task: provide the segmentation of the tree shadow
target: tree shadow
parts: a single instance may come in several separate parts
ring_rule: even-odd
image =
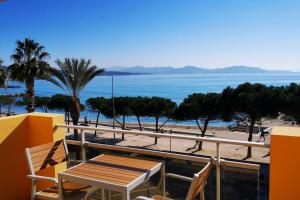
[[[252,157],[250,156],[246,155],[248,156],[246,156],[240,160],[245,161],[248,159]]]
[[[148,149],[146,148],[156,145],[154,144],[147,144],[149,145],[139,146],[130,145],[127,147],[137,148]]]
[[[267,153],[267,154],[262,157],[263,158],[269,157],[270,156],[270,152]]]
[[[191,153],[194,153],[198,151],[199,151],[197,148],[198,144],[198,142],[196,142],[194,146],[187,148],[186,151],[189,151],[195,149],[197,150],[195,150]]]

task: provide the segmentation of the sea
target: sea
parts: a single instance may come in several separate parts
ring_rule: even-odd
[[[165,75],[142,75],[108,76],[99,76],[92,80],[82,91],[80,97],[81,103],[84,103],[88,98],[101,96],[109,98],[112,96],[112,89],[115,96],[156,96],[169,98],[178,104],[183,101],[184,98],[193,93],[223,92],[221,91],[228,86],[232,87],[236,87],[240,84],[247,82],[254,83],[261,83],[266,85],[283,86],[288,85],[293,82],[296,83],[300,83],[300,73],[264,73],[260,74],[246,73],[236,73],[232,74],[187,74]],[[68,94],[68,91],[65,91],[46,81],[38,80],[35,83],[35,91],[37,96],[50,96],[59,93]],[[0,94],[9,93],[23,93],[25,90],[24,84],[10,81],[8,85],[17,86],[21,86],[18,88],[10,88],[5,91],[4,89],[0,89]],[[219,120],[210,122],[210,126],[224,126],[232,124],[232,122],[225,122]],[[93,120],[96,118],[96,113],[86,111],[82,111],[81,117],[86,117]],[[24,107],[13,106],[11,111],[18,113],[25,113],[26,111]],[[174,121],[170,120],[168,124],[178,124],[195,125],[194,121],[182,122]],[[142,118],[142,122],[154,123],[154,119],[146,117]],[[136,118],[133,116],[128,116],[126,119],[127,122],[136,122]],[[112,120],[101,116],[100,121],[107,121]],[[48,112],[62,113],[60,112],[62,111],[52,110]],[[162,117],[161,122],[165,121]]]

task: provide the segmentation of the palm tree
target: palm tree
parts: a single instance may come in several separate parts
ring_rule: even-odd
[[[4,87],[6,91],[7,87],[7,83],[9,76],[9,74],[7,68],[3,66],[2,65],[4,61],[0,58],[0,87]]]
[[[27,110],[29,112],[33,112],[35,109],[35,103],[34,98],[35,94],[34,90],[35,80],[40,79],[46,80],[58,85],[57,81],[51,77],[51,69],[50,65],[46,61],[46,59],[49,58],[49,53],[45,51],[45,47],[31,39],[25,38],[24,42],[19,40],[16,43],[17,46],[14,53],[11,57],[12,61],[14,62],[9,68],[11,79],[17,81],[25,83],[26,89],[26,94],[30,101],[28,101]]]
[[[80,93],[84,88],[93,78],[102,73],[105,69],[99,69],[94,65],[91,64],[91,60],[80,59],[70,58],[65,58],[64,61],[57,59],[56,62],[60,70],[53,70],[53,75],[62,83],[61,88],[66,89],[69,93],[72,99],[71,104],[70,110],[70,114],[72,119],[73,125],[78,125],[80,114],[81,109],[80,108],[80,101],[79,99]],[[74,138],[78,140],[78,133],[75,128],[74,134]]]

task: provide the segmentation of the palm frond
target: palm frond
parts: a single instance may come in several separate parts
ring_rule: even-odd
[[[58,60],[56,60],[56,63],[60,69],[60,73],[55,74],[56,78],[60,80],[65,87],[69,90],[71,96],[78,97],[82,89],[96,76],[100,74],[105,70],[101,69],[97,69],[96,65],[91,66],[91,60],[80,59],[70,58],[65,58],[64,61]]]

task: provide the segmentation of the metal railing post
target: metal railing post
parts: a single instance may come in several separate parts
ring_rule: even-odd
[[[170,139],[169,144],[169,150],[171,153],[172,149],[172,138],[170,136],[169,141]],[[170,129],[169,132],[170,135],[172,135],[172,129]]]
[[[81,130],[81,160],[85,162],[86,160],[86,150],[85,139],[85,135],[84,130]]]
[[[162,192],[162,196],[165,196],[166,194],[166,180],[165,165],[165,159],[162,163],[161,170],[161,184],[162,182],[161,188]]]
[[[216,143],[216,152],[217,156],[216,169],[216,200],[220,200],[221,199],[220,191],[221,187],[220,189],[221,182],[220,177],[221,179],[220,170],[220,165],[221,167],[220,162],[220,143]]]

